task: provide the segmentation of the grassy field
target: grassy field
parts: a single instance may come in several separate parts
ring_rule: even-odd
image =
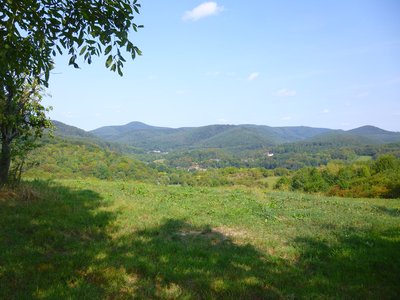
[[[400,294],[400,200],[333,198],[249,188],[201,188],[149,185],[132,182],[109,182],[89,180],[35,181],[27,183],[16,192],[0,191],[0,299],[25,299],[30,298],[59,299],[64,298],[87,299],[210,299],[321,298],[396,299]]]

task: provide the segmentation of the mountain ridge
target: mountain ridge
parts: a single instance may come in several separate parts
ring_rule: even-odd
[[[371,125],[367,125],[348,130],[333,129],[304,126],[273,127],[265,125],[244,124],[240,125],[219,124],[194,127],[186,127],[174,128],[153,126],[137,121],[130,122],[124,125],[105,126],[89,131],[85,131],[76,127],[68,125],[58,121],[54,121],[59,134],[66,136],[72,136],[76,135],[81,138],[95,138],[114,143],[128,145],[149,151],[153,150],[170,151],[182,149],[191,149],[214,148],[234,150],[244,150],[265,148],[287,143],[305,142],[316,143],[322,143],[328,145],[361,145],[395,143],[400,142],[400,132],[388,131]]]
[[[239,125],[221,124],[210,125],[195,127],[182,127],[176,128],[158,127],[139,122],[131,122],[127,124],[118,126],[107,126],[98,128],[90,132],[99,137],[111,142],[123,143],[148,150],[159,150],[168,151],[180,149],[218,148],[241,149],[255,149],[277,145],[285,143],[293,143],[303,141],[343,144],[376,144],[383,143],[400,142],[400,133],[384,130],[374,126],[369,125],[363,126],[346,131],[342,130],[304,126],[271,127],[266,125],[244,124]]]

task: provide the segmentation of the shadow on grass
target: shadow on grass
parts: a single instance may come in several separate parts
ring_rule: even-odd
[[[10,200],[0,201],[0,299],[52,298],[99,299],[173,299],[177,298],[198,299],[222,299],[321,298],[357,298],[394,299],[400,292],[398,281],[400,277],[400,227],[378,232],[361,232],[354,229],[342,231],[333,228],[325,239],[310,237],[298,237],[288,243],[296,252],[297,260],[291,261],[261,252],[249,244],[236,244],[226,232],[206,226],[193,226],[188,221],[179,219],[166,219],[156,226],[137,231],[133,228],[116,228],[118,213],[114,208],[107,208],[108,202],[92,190],[75,190],[49,182],[38,181],[30,184],[32,189],[38,191],[42,199],[27,201]]]
[[[75,190],[49,182],[38,181],[28,184],[41,195],[40,199],[29,201],[9,200],[0,202],[0,299],[52,298],[88,298],[93,299],[116,298],[120,299],[141,298],[149,299],[162,298],[246,298],[259,299],[280,297],[279,291],[265,283],[265,274],[275,272],[276,263],[271,263],[251,245],[236,245],[229,237],[206,226],[194,227],[182,220],[167,220],[158,226],[137,232],[128,232],[114,226],[118,213],[107,209],[107,202],[96,192],[89,190]]]
[[[169,219],[159,226],[137,232],[118,241],[118,246],[115,250],[119,257],[112,256],[123,265],[127,273],[132,276],[132,290],[140,298],[167,298],[172,299],[179,298],[202,299],[219,298],[260,299],[281,298],[280,291],[266,283],[266,278],[272,276],[279,276],[278,263],[269,261],[251,245],[237,245],[227,236],[206,226],[200,227],[194,227],[183,220]]]
[[[47,181],[36,181],[22,185],[22,198],[4,200],[0,202],[0,299],[55,298],[66,296],[80,296],[97,291],[88,285],[85,290],[73,289],[79,279],[79,270],[87,268],[96,261],[96,257],[107,245],[108,237],[106,231],[107,227],[115,217],[112,213],[99,210],[105,204],[98,193],[90,190],[74,190]]]
[[[332,232],[326,241],[311,237],[298,237],[290,243],[298,252],[296,261],[291,261],[257,251],[252,245],[237,245],[224,234],[207,227],[194,227],[182,220],[168,220],[159,226],[138,232],[120,239],[116,251],[120,255],[117,259],[126,269],[127,274],[134,274],[135,287],[133,291],[142,298],[174,298],[185,297],[199,299],[209,298],[226,299],[316,298],[392,299],[396,299],[400,293],[398,282],[400,278],[400,228],[395,228],[381,232],[365,231],[350,228],[343,232],[338,231]]]
[[[400,209],[396,208],[390,208],[382,206],[374,206],[374,209],[381,213],[383,213],[393,217],[400,217]]]

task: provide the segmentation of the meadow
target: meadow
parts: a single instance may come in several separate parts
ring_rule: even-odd
[[[0,196],[0,299],[64,299],[272,299],[317,298],[396,299],[400,293],[400,199],[351,199],[245,187],[199,187],[146,184],[133,181],[109,181],[94,179],[28,180],[15,190],[2,190]]]

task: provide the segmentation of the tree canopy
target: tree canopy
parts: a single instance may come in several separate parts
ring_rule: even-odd
[[[129,40],[129,33],[131,29],[135,31],[142,26],[133,22],[135,15],[139,13],[140,4],[135,0],[122,0],[116,1],[106,0],[2,0],[0,7],[0,80],[7,85],[14,85],[22,73],[30,78],[40,78],[40,82],[47,87],[53,57],[66,51],[69,58],[69,64],[78,68],[78,56],[82,56],[84,61],[90,64],[94,56],[106,55],[106,67],[122,75],[123,63],[127,60],[121,55],[121,50],[125,50],[133,58],[142,52]]]
[[[137,31],[141,26],[133,22],[135,15],[139,13],[140,4],[135,0],[0,0],[0,139],[1,143],[0,162],[0,184],[7,183],[13,151],[20,145],[26,145],[22,148],[27,150],[32,143],[23,142],[22,139],[39,136],[42,130],[48,126],[45,115],[46,110],[40,103],[40,94],[41,86],[48,86],[50,72],[53,67],[53,57],[66,51],[69,58],[69,64],[78,69],[78,57],[90,64],[94,56],[106,56],[105,66],[122,76],[122,70],[125,60],[122,53],[127,52],[133,59],[142,52],[133,44],[129,37],[131,30]]]

